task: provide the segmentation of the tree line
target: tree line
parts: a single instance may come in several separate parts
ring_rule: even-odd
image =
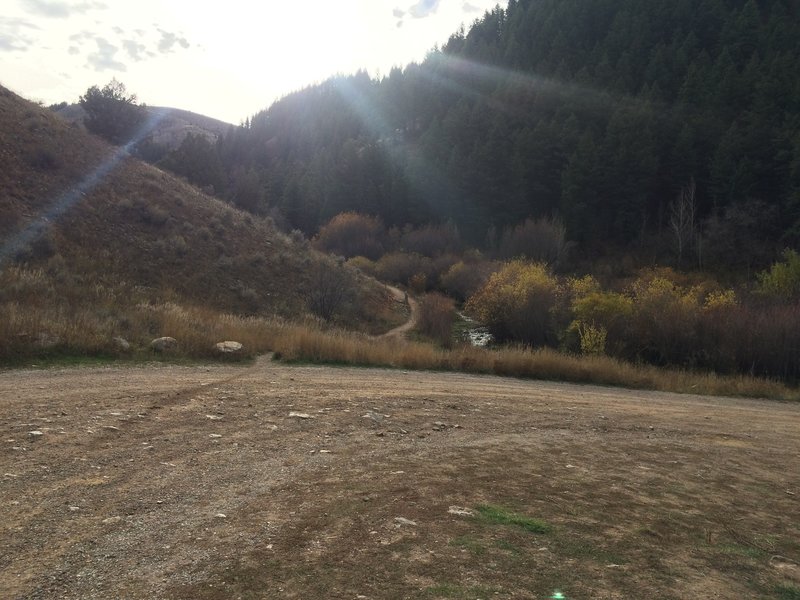
[[[390,226],[453,222],[471,245],[486,246],[498,232],[531,218],[558,218],[583,257],[617,250],[683,266],[716,267],[750,272],[768,265],[783,249],[800,243],[800,80],[795,72],[800,61],[800,16],[796,3],[784,0],[511,0],[506,9],[494,8],[466,30],[459,30],[423,61],[372,79],[366,73],[334,78],[285,97],[214,142],[192,136],[162,164],[249,211],[268,215],[311,236],[335,215],[348,211],[374,215]]]

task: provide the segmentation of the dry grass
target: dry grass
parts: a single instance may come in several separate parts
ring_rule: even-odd
[[[278,317],[249,317],[217,312],[212,309],[179,305],[173,302],[156,303],[140,302],[124,310],[110,301],[101,306],[73,307],[39,307],[12,302],[0,303],[0,361],[10,365],[33,358],[53,356],[98,356],[139,358],[153,356],[148,344],[154,337],[171,336],[180,342],[172,357],[213,358],[215,343],[233,339],[244,345],[244,358],[271,351],[285,361],[399,368],[415,370],[439,370],[607,385],[685,393],[755,397],[795,400],[800,397],[797,391],[778,382],[743,376],[722,376],[632,364],[604,356],[572,356],[549,349],[510,348],[494,350],[462,346],[447,351],[428,344],[392,339],[377,339],[361,333],[328,328],[324,323],[310,319],[295,323]],[[123,351],[112,341],[115,336],[124,337],[131,345],[130,351]]]
[[[392,340],[375,340],[356,334],[339,331],[326,332],[298,326],[283,326],[271,347],[285,360],[368,366],[381,366],[410,369],[458,371],[538,379],[600,384],[642,389],[711,395],[721,395],[770,398],[788,400],[800,399],[798,391],[779,382],[743,376],[722,376],[637,365],[602,356],[577,357],[547,349],[512,348],[492,350],[463,346],[450,350],[441,350],[425,344]]]

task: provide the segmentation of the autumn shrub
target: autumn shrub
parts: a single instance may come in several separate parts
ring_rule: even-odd
[[[468,263],[459,260],[449,268],[440,278],[439,286],[444,292],[460,301],[464,301],[472,295],[487,282],[492,273],[499,269],[499,263],[491,261],[479,261]]]
[[[408,285],[412,277],[419,275],[425,276],[426,285],[423,290],[427,288],[427,282],[431,281],[432,266],[431,259],[418,254],[412,254],[401,252],[393,252],[382,256],[376,263],[376,271],[379,279],[404,285]]]
[[[463,247],[458,230],[453,224],[439,225],[430,224],[419,228],[407,228],[400,234],[400,245],[403,250],[409,253],[414,253],[433,258],[446,253],[459,253]]]
[[[663,277],[639,278],[632,286],[633,307],[629,320],[628,351],[633,353],[632,358],[638,358],[657,365],[679,365],[696,366],[699,352],[697,332],[701,305],[696,288],[686,289]]]
[[[783,252],[784,260],[773,264],[770,269],[759,274],[758,278],[759,290],[762,294],[787,300],[800,299],[800,254],[794,250],[788,249]]]
[[[377,275],[377,267],[375,262],[363,256],[356,256],[347,260],[347,265],[373,277]]]
[[[602,330],[603,350],[615,355],[622,355],[627,344],[627,327],[633,311],[633,299],[625,294],[609,291],[602,291],[598,283],[592,278],[570,281],[570,288],[572,292],[572,321],[567,333],[568,347],[574,349],[578,343],[583,352],[587,347],[587,336],[597,341],[592,352],[597,353],[597,344]]]
[[[467,302],[466,309],[488,327],[495,339],[502,341],[516,341],[535,346],[558,346],[559,328],[554,314],[559,294],[559,283],[544,264],[527,262],[522,260],[515,260],[508,263],[490,277],[486,284],[475,293]]]
[[[331,253],[349,258],[356,256],[364,256],[372,260],[378,259],[384,251],[383,245],[384,229],[382,222],[378,218],[353,212],[345,212],[334,217],[326,224],[321,227],[313,242],[315,248],[324,252]]]
[[[416,327],[422,334],[434,340],[443,347],[450,347],[452,343],[452,331],[455,315],[455,309],[453,300],[441,294],[435,292],[425,295],[419,302],[419,309]]]

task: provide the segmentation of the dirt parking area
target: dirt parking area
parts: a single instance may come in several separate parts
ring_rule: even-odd
[[[159,366],[20,370],[0,372],[0,598],[39,599],[471,598],[668,598],[800,598],[800,408],[797,404],[691,396],[455,374],[283,365],[263,357],[251,366]]]

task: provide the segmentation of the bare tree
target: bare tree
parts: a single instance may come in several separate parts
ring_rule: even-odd
[[[354,281],[351,274],[343,264],[324,261],[316,264],[310,271],[310,280],[305,295],[306,302],[310,311],[328,321],[348,302],[352,299]]]
[[[695,241],[697,236],[695,220],[696,203],[695,199],[696,187],[693,177],[687,186],[683,187],[679,195],[670,205],[670,214],[669,225],[674,237],[678,258],[678,265],[682,264],[684,251],[688,249]]]

